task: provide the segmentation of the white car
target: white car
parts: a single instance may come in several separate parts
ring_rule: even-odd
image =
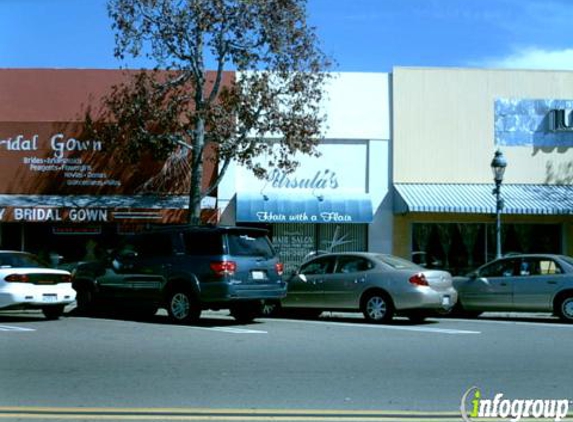
[[[76,297],[76,293],[71,284],[71,275],[68,271],[50,268],[34,255],[29,253],[16,251],[9,251],[1,250],[0,255],[0,310],[21,309],[41,309],[47,319],[58,319],[63,313],[65,306],[74,302]]]

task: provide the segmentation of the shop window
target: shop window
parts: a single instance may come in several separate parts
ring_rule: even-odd
[[[411,260],[428,268],[436,268],[448,270],[455,275],[461,275],[469,273],[485,263],[494,259],[496,252],[495,224],[464,223],[415,223],[413,227],[412,252]],[[502,250],[504,254],[517,253],[561,253],[561,226],[557,224],[502,224]]]
[[[356,252],[367,251],[368,243],[367,235],[368,231],[368,226],[364,224],[316,224],[291,223],[287,224],[272,224],[270,230],[272,243],[285,267],[285,273],[292,273],[306,260],[314,256],[329,252]]]

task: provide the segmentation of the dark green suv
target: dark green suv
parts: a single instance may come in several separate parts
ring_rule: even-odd
[[[262,301],[285,298],[286,286],[282,278],[283,266],[279,261],[265,230],[241,227],[172,227],[125,237],[110,256],[99,261],[82,263],[74,271],[72,285],[77,292],[77,303],[79,311],[88,312],[111,308],[136,311],[141,315],[152,315],[160,308],[166,308],[172,321],[183,323],[197,320],[203,309],[228,309],[238,321],[249,322],[260,314]]]

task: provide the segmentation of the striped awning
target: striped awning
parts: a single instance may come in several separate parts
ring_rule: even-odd
[[[399,214],[408,213],[456,213],[487,214],[496,213],[496,200],[493,192],[494,184],[407,184],[395,183],[394,211]],[[519,215],[573,215],[573,185],[501,184],[501,197],[504,202],[503,213]]]

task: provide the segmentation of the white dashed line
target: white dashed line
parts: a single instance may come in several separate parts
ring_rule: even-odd
[[[463,335],[472,334],[481,334],[481,331],[465,330],[440,328],[421,326],[407,326],[376,324],[347,323],[343,322],[319,321],[297,320],[283,320],[277,319],[277,321],[292,322],[308,324],[337,326],[357,328],[364,328],[388,330],[392,330],[416,332],[424,332],[442,334],[465,334]]]
[[[12,326],[0,325],[0,331],[11,332],[29,332],[36,331],[35,329],[27,328]]]
[[[188,327],[191,328],[209,331],[214,331],[235,334],[267,334],[267,331],[247,329],[238,328],[230,327],[207,327],[191,326]]]

